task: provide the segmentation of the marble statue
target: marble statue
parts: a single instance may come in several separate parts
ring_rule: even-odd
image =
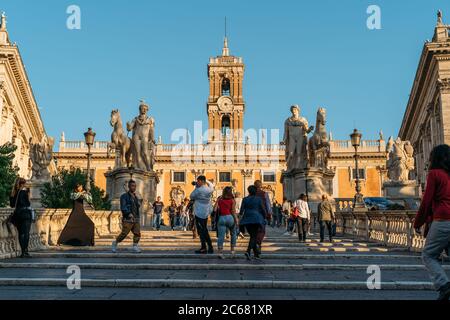
[[[170,196],[171,200],[174,200],[177,206],[179,206],[184,203],[183,202],[185,198],[185,193],[183,189],[179,186],[172,188],[172,190],[170,192]]]
[[[46,180],[50,179],[50,172],[49,167],[53,158],[53,153],[54,139],[50,137],[43,136],[42,140],[37,143],[33,143],[32,137],[30,140],[30,159],[32,163],[32,174],[31,181],[42,180]]]
[[[392,137],[390,137],[387,146],[388,157],[386,165],[388,172],[388,177],[391,181],[400,182],[404,182],[409,181],[409,172],[414,169],[414,159],[413,155],[414,151],[412,144],[408,141],[402,141],[399,137],[394,141]]]
[[[313,136],[309,140],[308,144],[309,148],[309,161],[310,167],[313,167],[327,169],[328,165],[328,161],[330,154],[330,143],[329,143],[325,126],[326,122],[326,109],[322,108],[318,108],[317,114],[315,130]]]
[[[443,20],[442,11],[440,10],[438,10],[437,15],[437,23],[439,24],[443,24]]]
[[[129,167],[131,163],[131,142],[130,138],[126,135],[122,125],[122,121],[119,110],[115,109],[116,110],[112,110],[111,115],[110,124],[114,129],[111,135],[111,142],[108,146],[108,150],[112,149],[116,151],[117,156],[116,168]]]
[[[307,149],[308,140],[307,136],[314,128],[313,126],[309,127],[308,122],[305,118],[300,116],[300,110],[299,106],[295,105],[290,108],[292,116],[287,119],[284,126],[285,127],[283,143],[286,147],[286,154],[287,172],[294,170],[304,170],[308,165],[308,158]]]
[[[132,131],[131,146],[132,161],[134,169],[139,169],[147,171],[152,171],[154,167],[156,147],[155,149],[156,142],[154,139],[154,119],[146,114],[148,113],[149,107],[143,100],[139,107],[139,116],[135,117],[132,121],[127,123],[127,130]]]

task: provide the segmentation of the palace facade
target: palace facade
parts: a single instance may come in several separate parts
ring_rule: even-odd
[[[36,143],[41,141],[46,135],[42,120],[20,53],[18,46],[10,41],[7,29],[7,23],[5,14],[1,14],[0,37],[0,145],[11,143],[17,146],[14,159],[14,165],[18,166],[19,170],[19,175],[26,178],[31,178],[31,165],[29,156],[30,150],[30,143]]]
[[[408,140],[412,143],[415,153],[415,178],[423,188],[425,184],[428,166],[429,156],[432,149],[439,144],[450,144],[450,39],[449,32],[450,26],[443,23],[442,18],[442,13],[438,11],[438,17],[432,41],[426,41],[424,45],[406,109],[398,136],[403,140]]]
[[[160,180],[157,189],[157,193],[167,205],[172,199],[179,202],[193,190],[192,182],[201,174],[216,183],[216,194],[220,193],[222,188],[229,185],[245,196],[247,187],[257,179],[262,181],[265,189],[273,198],[281,202],[283,198],[283,189],[280,181],[282,172],[286,169],[285,158],[285,147],[280,144],[268,144],[263,141],[258,144],[252,144],[244,133],[244,122],[246,106],[244,98],[243,85],[245,66],[241,57],[231,55],[227,38],[225,38],[221,55],[210,58],[208,65],[209,91],[206,106],[208,124],[207,143],[199,144],[184,144],[178,145],[157,143],[155,168]],[[362,191],[365,196],[382,196],[382,183],[385,178],[386,148],[384,139],[381,135],[379,140],[364,140],[359,150],[360,156],[360,176],[362,180]],[[330,140],[331,150],[330,167],[335,170],[333,185],[333,198],[353,198],[355,190],[354,150],[349,140]],[[58,151],[54,155],[59,168],[86,168],[86,157],[87,147],[83,141],[67,141],[62,133]],[[97,141],[92,149],[91,175],[99,187],[106,189],[105,173],[114,168],[115,154],[108,151],[108,141]]]

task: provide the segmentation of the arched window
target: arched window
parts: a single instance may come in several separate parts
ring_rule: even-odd
[[[222,96],[230,96],[230,80],[227,78],[223,78],[222,83]]]
[[[226,115],[227,116],[223,116],[222,121],[222,134],[224,137],[229,135],[230,130],[230,126],[231,120],[230,122],[230,117]]]

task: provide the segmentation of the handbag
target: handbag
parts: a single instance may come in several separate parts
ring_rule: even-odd
[[[299,217],[300,213],[298,207],[295,207],[292,212],[291,217],[293,219],[297,219],[295,218]]]
[[[17,206],[20,190],[19,192],[16,196],[16,198],[13,212],[10,214],[6,221],[7,227],[9,232],[11,233],[11,231],[9,225],[10,224],[12,224],[17,227]]]

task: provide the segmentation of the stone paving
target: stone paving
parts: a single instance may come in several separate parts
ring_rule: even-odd
[[[282,234],[284,230],[269,228],[263,247],[262,261],[248,261],[242,256],[249,239],[239,239],[236,257],[226,254],[226,260],[219,259],[217,255],[197,255],[192,252],[199,247],[198,240],[193,240],[191,232],[173,231],[144,231],[141,243],[142,253],[138,254],[131,252],[131,238],[124,241],[115,254],[110,251],[112,237],[97,239],[95,248],[52,247],[44,251],[32,253],[32,259],[18,259],[0,260],[0,299],[121,299],[125,297],[135,299],[273,299],[285,300],[306,299],[434,299],[436,294],[432,288],[428,275],[421,262],[420,255],[401,248],[387,248],[375,243],[370,243],[345,237],[337,237],[334,243],[320,243],[316,233],[305,243],[299,243],[296,237]],[[381,290],[368,290],[367,285],[368,265],[378,265],[381,270]],[[81,290],[71,290],[67,289],[67,267],[77,265],[81,270]],[[450,270],[450,261],[444,261],[446,270]]]

